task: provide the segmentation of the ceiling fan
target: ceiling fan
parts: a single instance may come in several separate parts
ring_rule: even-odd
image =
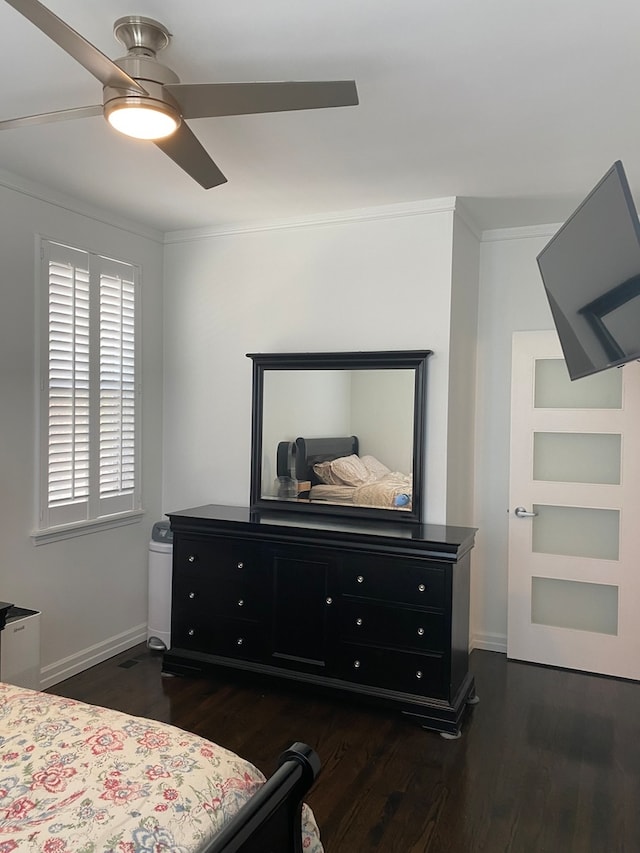
[[[133,15],[118,19],[114,25],[114,36],[127,49],[127,55],[113,61],[37,0],[5,0],[75,59],[103,84],[103,103],[0,121],[0,130],[98,115],[102,114],[114,128],[127,135],[150,140],[205,189],[223,184],[227,180],[184,120],[198,118],[357,105],[358,98],[355,81],[215,83],[181,84],[176,74],[157,60],[156,54],[170,43],[171,34],[163,25],[149,18]]]

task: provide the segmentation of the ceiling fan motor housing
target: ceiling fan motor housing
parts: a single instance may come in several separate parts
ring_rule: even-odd
[[[169,111],[180,125],[181,119],[181,113],[178,103],[164,88],[164,84],[179,83],[179,78],[172,70],[153,59],[143,56],[129,55],[114,61],[118,66],[141,85],[147,91],[147,95],[108,86],[103,86],[103,102],[106,116],[113,110],[124,105],[138,106],[158,109],[165,112]]]
[[[129,54],[114,61],[125,73],[138,82],[146,90],[147,95],[110,86],[103,86],[103,101],[106,118],[114,110],[125,105],[152,108],[171,114],[179,126],[182,117],[178,103],[164,88],[165,84],[180,83],[179,77],[170,69],[156,60],[156,52],[163,49],[170,43],[170,33],[163,25],[152,19],[134,15],[118,19],[114,24],[114,36],[127,50]]]

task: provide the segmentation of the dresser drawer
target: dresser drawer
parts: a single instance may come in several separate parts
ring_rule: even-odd
[[[397,602],[437,609],[443,609],[445,602],[445,568],[426,564],[420,561],[400,558],[371,556],[354,554],[345,557],[339,571],[339,586],[342,594]]]
[[[253,583],[265,578],[265,573],[260,560],[260,550],[257,545],[236,539],[214,538],[205,540],[176,537],[174,544],[174,557],[173,562],[174,574],[180,576],[185,574],[203,577],[210,574],[215,574],[216,578],[243,579]]]
[[[172,646],[188,650],[206,652],[210,654],[258,661],[265,658],[270,651],[267,646],[267,631],[259,624],[242,620],[224,619],[213,622],[199,618],[178,618],[172,624]]]
[[[448,690],[445,665],[443,656],[436,654],[430,655],[362,646],[348,643],[343,643],[338,653],[337,670],[339,677],[348,681],[425,697],[446,698]]]
[[[448,649],[450,642],[448,623],[443,613],[436,613],[399,606],[391,606],[364,599],[343,597],[339,603],[338,625],[341,639],[360,643],[436,652],[444,652]]]
[[[263,592],[262,585],[248,582],[247,576],[229,577],[225,575],[219,577],[215,574],[185,574],[174,579],[173,588],[172,609],[183,618],[192,618],[198,615],[214,617],[221,616],[259,621],[269,615],[269,603]]]

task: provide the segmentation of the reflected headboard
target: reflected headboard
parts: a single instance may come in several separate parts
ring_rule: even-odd
[[[278,445],[277,460],[277,476],[292,476],[300,482],[309,481],[314,485],[321,482],[313,470],[313,465],[319,462],[331,461],[337,458],[358,454],[359,444],[357,436],[346,437],[312,438],[299,437],[293,442],[282,442]]]

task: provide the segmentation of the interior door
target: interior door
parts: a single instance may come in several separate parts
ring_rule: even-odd
[[[640,601],[640,467],[640,366],[636,363],[570,382],[556,332],[515,332],[512,356],[508,602],[507,655],[511,658],[629,678],[640,679],[640,621],[637,608]]]

